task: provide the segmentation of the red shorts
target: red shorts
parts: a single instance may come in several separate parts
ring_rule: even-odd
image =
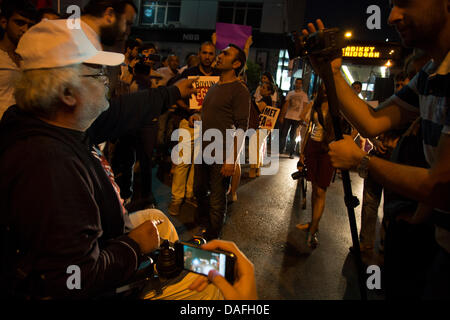
[[[332,167],[330,158],[328,154],[324,149],[321,142],[319,142],[309,139],[306,145],[305,152],[305,163],[307,170],[307,180],[318,186],[323,189],[326,189],[330,184],[335,169]]]

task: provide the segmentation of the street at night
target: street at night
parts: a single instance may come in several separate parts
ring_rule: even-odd
[[[81,300],[148,301],[168,319],[213,318],[278,319],[282,311],[303,315],[301,301],[314,317],[327,308],[311,307],[304,301],[341,301],[337,306],[346,308],[348,301],[450,300],[450,0],[0,0],[0,303],[5,300]]]
[[[238,190],[238,201],[229,205],[229,210],[223,232],[223,239],[235,242],[255,265],[259,298],[269,300],[288,299],[321,300],[360,299],[356,267],[354,257],[349,250],[352,245],[347,209],[344,203],[342,180],[337,176],[327,192],[327,197],[324,214],[321,221],[319,234],[320,244],[317,249],[312,250],[306,246],[306,232],[296,229],[296,224],[308,222],[311,217],[311,185],[308,181],[307,194],[307,209],[302,211],[300,187],[297,180],[292,180],[291,175],[296,169],[297,158],[293,160],[281,154],[279,172],[275,175],[262,176],[252,179],[248,177],[248,168],[243,167],[241,185]],[[179,232],[181,240],[187,241],[191,238],[194,222],[195,208],[185,203],[179,216],[168,216]],[[154,180],[158,205],[164,212],[170,198],[170,189],[158,181]],[[351,175],[353,193],[362,201],[362,179],[353,171]],[[381,255],[362,256],[367,264],[383,266]],[[368,298],[375,300],[384,298],[381,290],[368,291]],[[359,226],[361,205],[354,209]],[[378,215],[382,218],[382,204]],[[381,226],[377,222],[377,229]]]

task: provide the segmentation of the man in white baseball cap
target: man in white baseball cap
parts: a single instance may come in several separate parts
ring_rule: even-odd
[[[122,54],[100,51],[95,48],[81,29],[69,29],[66,20],[45,20],[31,28],[22,36],[16,51],[23,58],[22,75],[15,89],[16,105],[9,107],[0,123],[0,221],[8,239],[5,266],[0,273],[1,294],[35,298],[90,297],[101,295],[127,281],[136,273],[143,255],[159,247],[160,237],[174,241],[178,239],[175,229],[165,215],[157,210],[149,210],[130,218],[124,208],[114,178],[102,156],[93,146],[108,139],[138,128],[148,118],[160,113],[162,109],[195,92],[191,80],[180,81],[173,86],[146,90],[108,102],[107,96],[107,78],[102,71],[103,65],[118,65],[125,59]],[[220,297],[216,288],[210,284],[197,298],[213,298]],[[184,292],[194,279],[185,277],[181,282]],[[69,269],[76,273],[72,278]]]

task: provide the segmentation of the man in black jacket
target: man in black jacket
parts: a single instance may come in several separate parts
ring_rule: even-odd
[[[107,98],[107,79],[101,65],[119,65],[124,59],[122,54],[98,51],[81,30],[69,28],[65,20],[48,20],[37,24],[24,35],[18,45],[17,52],[23,59],[23,75],[16,87],[15,95],[17,104],[6,111],[0,125],[0,204],[0,222],[7,229],[7,254],[2,271],[1,292],[34,297],[94,297],[115,288],[132,277],[139,267],[143,255],[159,247],[159,232],[155,221],[146,221],[133,229],[127,213],[124,209],[114,181],[100,155],[93,150],[94,145],[138,127],[178,99],[188,96],[194,92],[189,80],[178,82],[172,87],[147,90],[109,102]],[[75,289],[69,285],[69,271],[74,266],[80,270],[81,282]]]

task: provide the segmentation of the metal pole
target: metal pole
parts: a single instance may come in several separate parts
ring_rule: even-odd
[[[345,199],[350,226],[353,245],[353,252],[355,256],[358,272],[358,277],[361,299],[363,300],[367,300],[367,295],[365,283],[365,275],[361,257],[360,247],[355,215],[354,208],[359,205],[359,201],[357,197],[353,196],[352,191],[349,173],[349,170],[341,170]],[[335,139],[339,140],[343,139],[342,128],[341,130],[339,111],[339,100],[338,100],[330,62],[327,61],[324,73],[323,78],[327,93],[329,105],[329,111],[332,117],[335,135]]]

